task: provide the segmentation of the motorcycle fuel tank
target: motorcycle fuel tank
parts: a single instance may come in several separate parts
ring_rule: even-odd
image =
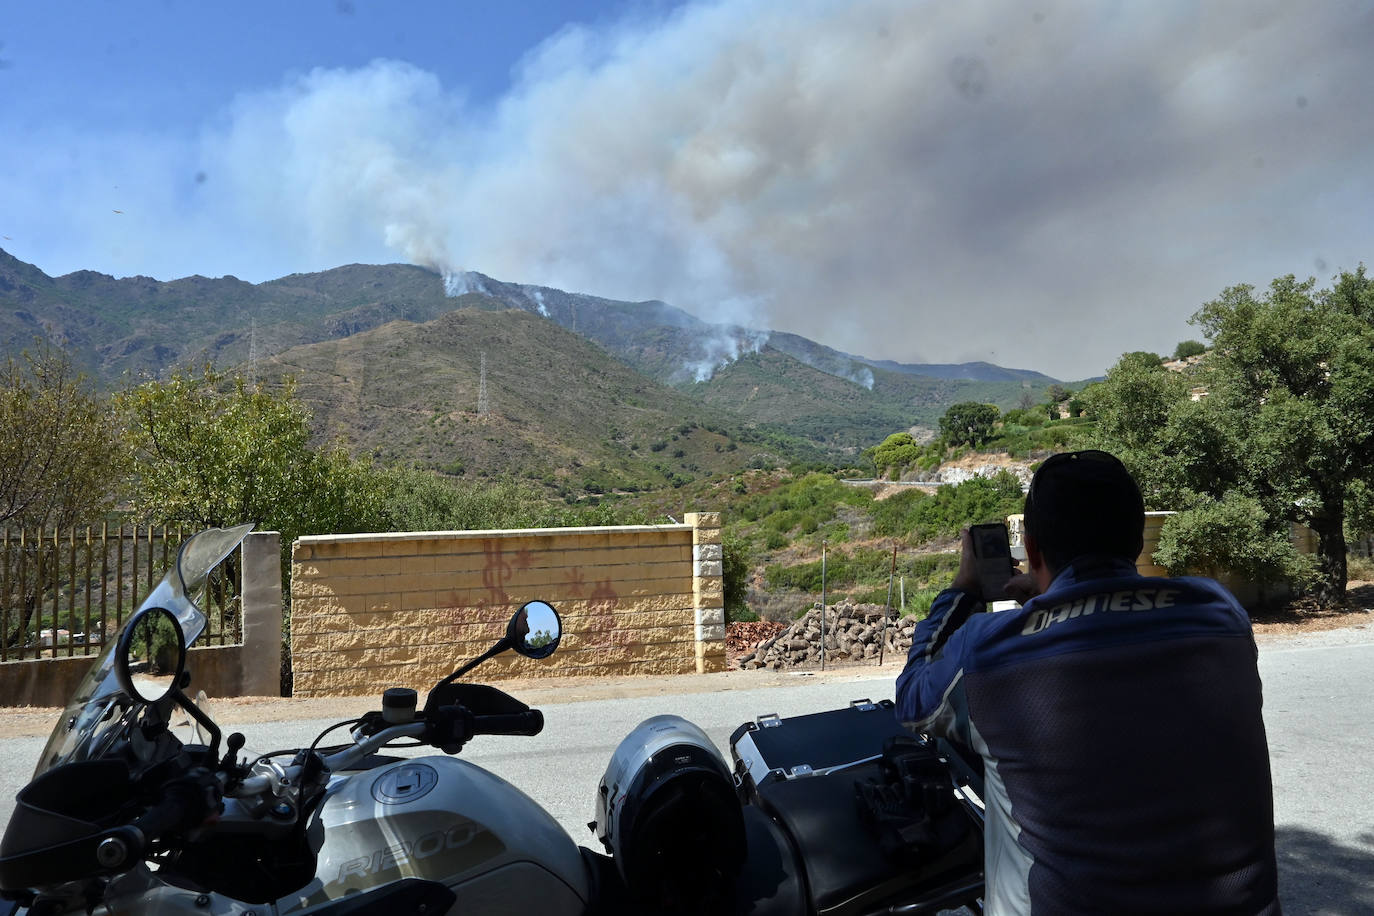
[[[583,914],[589,897],[587,873],[579,850],[561,826],[537,804],[501,778],[464,761],[447,757],[421,757],[342,777],[331,785],[307,828],[307,838],[318,851],[316,877],[310,884],[276,903],[281,914],[322,913],[347,895],[374,892],[410,877],[444,884],[458,895],[453,912],[483,916],[528,913],[533,905],[551,916]]]

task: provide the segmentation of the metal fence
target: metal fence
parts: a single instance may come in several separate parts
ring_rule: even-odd
[[[174,563],[180,544],[190,534],[179,528],[100,525],[59,531],[7,530],[0,531],[0,661],[97,654]],[[238,595],[238,552],[217,569],[198,602],[210,618],[200,644],[231,644],[241,641],[241,618]]]

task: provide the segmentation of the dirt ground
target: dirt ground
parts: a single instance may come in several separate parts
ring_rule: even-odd
[[[1347,628],[1374,622],[1374,581],[1352,581],[1347,585],[1347,601],[1350,609],[1324,608],[1311,601],[1300,599],[1284,607],[1270,611],[1252,614],[1252,625],[1257,637],[1282,636]]]
[[[791,684],[802,678],[848,680],[868,675],[896,678],[906,659],[889,655],[882,667],[870,662],[844,662],[827,666],[827,670],[749,671],[733,670],[707,675],[692,674],[617,678],[578,677],[515,679],[500,682],[499,687],[535,707],[575,701],[710,692]],[[1301,601],[1281,609],[1253,616],[1253,626],[1260,645],[1279,643],[1288,638],[1309,633],[1374,625],[1374,581],[1351,582],[1348,593],[1351,610],[1323,609]],[[220,725],[228,727],[248,723],[306,719],[351,718],[379,705],[379,698],[359,697],[302,698],[209,698],[209,711]],[[0,739],[47,736],[61,710],[52,707],[0,707]]]

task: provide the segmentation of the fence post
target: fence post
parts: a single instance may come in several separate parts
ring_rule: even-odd
[[[695,613],[695,658],[697,673],[705,673],[724,670],[726,666],[721,517],[716,512],[685,513],[684,521],[693,527],[693,577]]]
[[[242,543],[241,571],[242,653],[241,658],[242,696],[280,696],[282,607],[280,534],[276,532],[252,532]]]

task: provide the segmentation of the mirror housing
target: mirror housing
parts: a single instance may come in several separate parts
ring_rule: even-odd
[[[547,602],[537,600],[525,603],[515,614],[508,625],[506,639],[514,650],[523,656],[533,659],[542,659],[554,654],[561,640],[561,619],[552,605]]]
[[[468,662],[436,684],[430,691],[431,698],[439,690],[494,656],[511,649],[526,657],[533,659],[543,659],[553,654],[561,640],[561,619],[551,604],[537,600],[525,603],[513,616],[508,624],[506,634],[482,655]]]
[[[175,616],[166,608],[152,607],[138,612],[121,633],[116,649],[115,672],[119,684],[129,696],[149,704],[157,703],[179,690],[186,659],[186,644],[183,632]]]

